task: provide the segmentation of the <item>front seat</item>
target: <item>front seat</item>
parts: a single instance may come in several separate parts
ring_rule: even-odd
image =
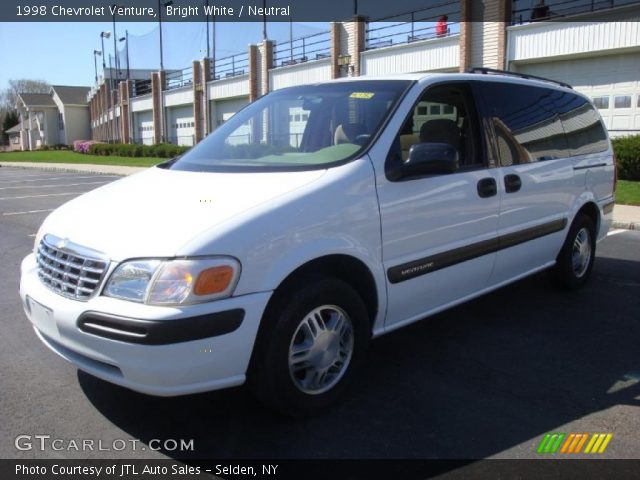
[[[421,128],[419,138],[421,143],[445,143],[452,146],[460,153],[461,133],[459,128],[454,120],[446,119],[437,119],[425,122]]]
[[[363,135],[367,133],[366,128],[361,124],[339,124],[334,133],[334,145],[349,143],[359,144],[360,142],[356,142],[357,136]]]

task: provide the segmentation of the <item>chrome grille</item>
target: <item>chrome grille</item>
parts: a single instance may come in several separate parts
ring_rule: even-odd
[[[43,284],[60,295],[77,300],[88,300],[97,292],[108,268],[109,262],[98,253],[47,234],[40,242],[37,253],[38,275]]]

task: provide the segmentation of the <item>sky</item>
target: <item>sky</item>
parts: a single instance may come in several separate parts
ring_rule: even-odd
[[[93,50],[101,50],[100,31],[112,31],[113,26],[111,22],[91,23],[42,23],[0,23],[0,66],[0,89],[6,88],[8,80],[23,78],[44,80],[53,85],[93,85],[95,75]],[[192,60],[203,58],[206,53],[206,23],[163,22],[164,63],[166,68],[184,68],[190,65]],[[130,62],[132,68],[159,68],[159,49],[156,23],[144,22],[130,23],[119,21],[116,25],[117,37],[123,37],[127,29],[130,36]],[[239,23],[221,22],[216,25],[217,57],[248,51],[247,46],[251,43],[258,43],[262,37],[262,23]],[[301,23],[293,25],[294,38],[322,31],[328,30],[328,23]],[[287,41],[289,34],[289,24],[285,22],[273,22],[268,24],[268,36],[274,40]],[[105,40],[105,54],[113,54],[113,38]],[[98,56],[98,73],[100,76],[101,62]]]

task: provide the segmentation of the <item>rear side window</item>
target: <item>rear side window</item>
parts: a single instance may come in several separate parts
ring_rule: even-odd
[[[549,160],[605,151],[608,147],[605,131],[599,118],[592,105],[585,99],[573,93],[554,89],[527,85],[487,82],[481,83],[489,118],[494,128],[497,149],[503,166]]]
[[[560,116],[572,156],[598,153],[608,150],[608,143],[606,133],[599,116],[592,105],[586,99],[574,94],[566,93],[568,102],[561,109]]]
[[[560,106],[567,101],[564,92],[548,89],[508,83],[481,82],[481,86],[490,121],[493,125],[496,139],[496,145],[502,166],[507,166],[567,157],[570,153],[559,114]]]

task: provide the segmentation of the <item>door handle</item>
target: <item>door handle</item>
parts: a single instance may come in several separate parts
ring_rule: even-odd
[[[497,195],[497,185],[495,179],[491,177],[487,177],[482,179],[478,181],[477,186],[477,190],[478,194],[481,198],[485,198]]]
[[[509,174],[504,177],[504,181],[505,189],[506,193],[511,193],[519,191],[522,185],[521,179],[518,175],[514,174]]]

